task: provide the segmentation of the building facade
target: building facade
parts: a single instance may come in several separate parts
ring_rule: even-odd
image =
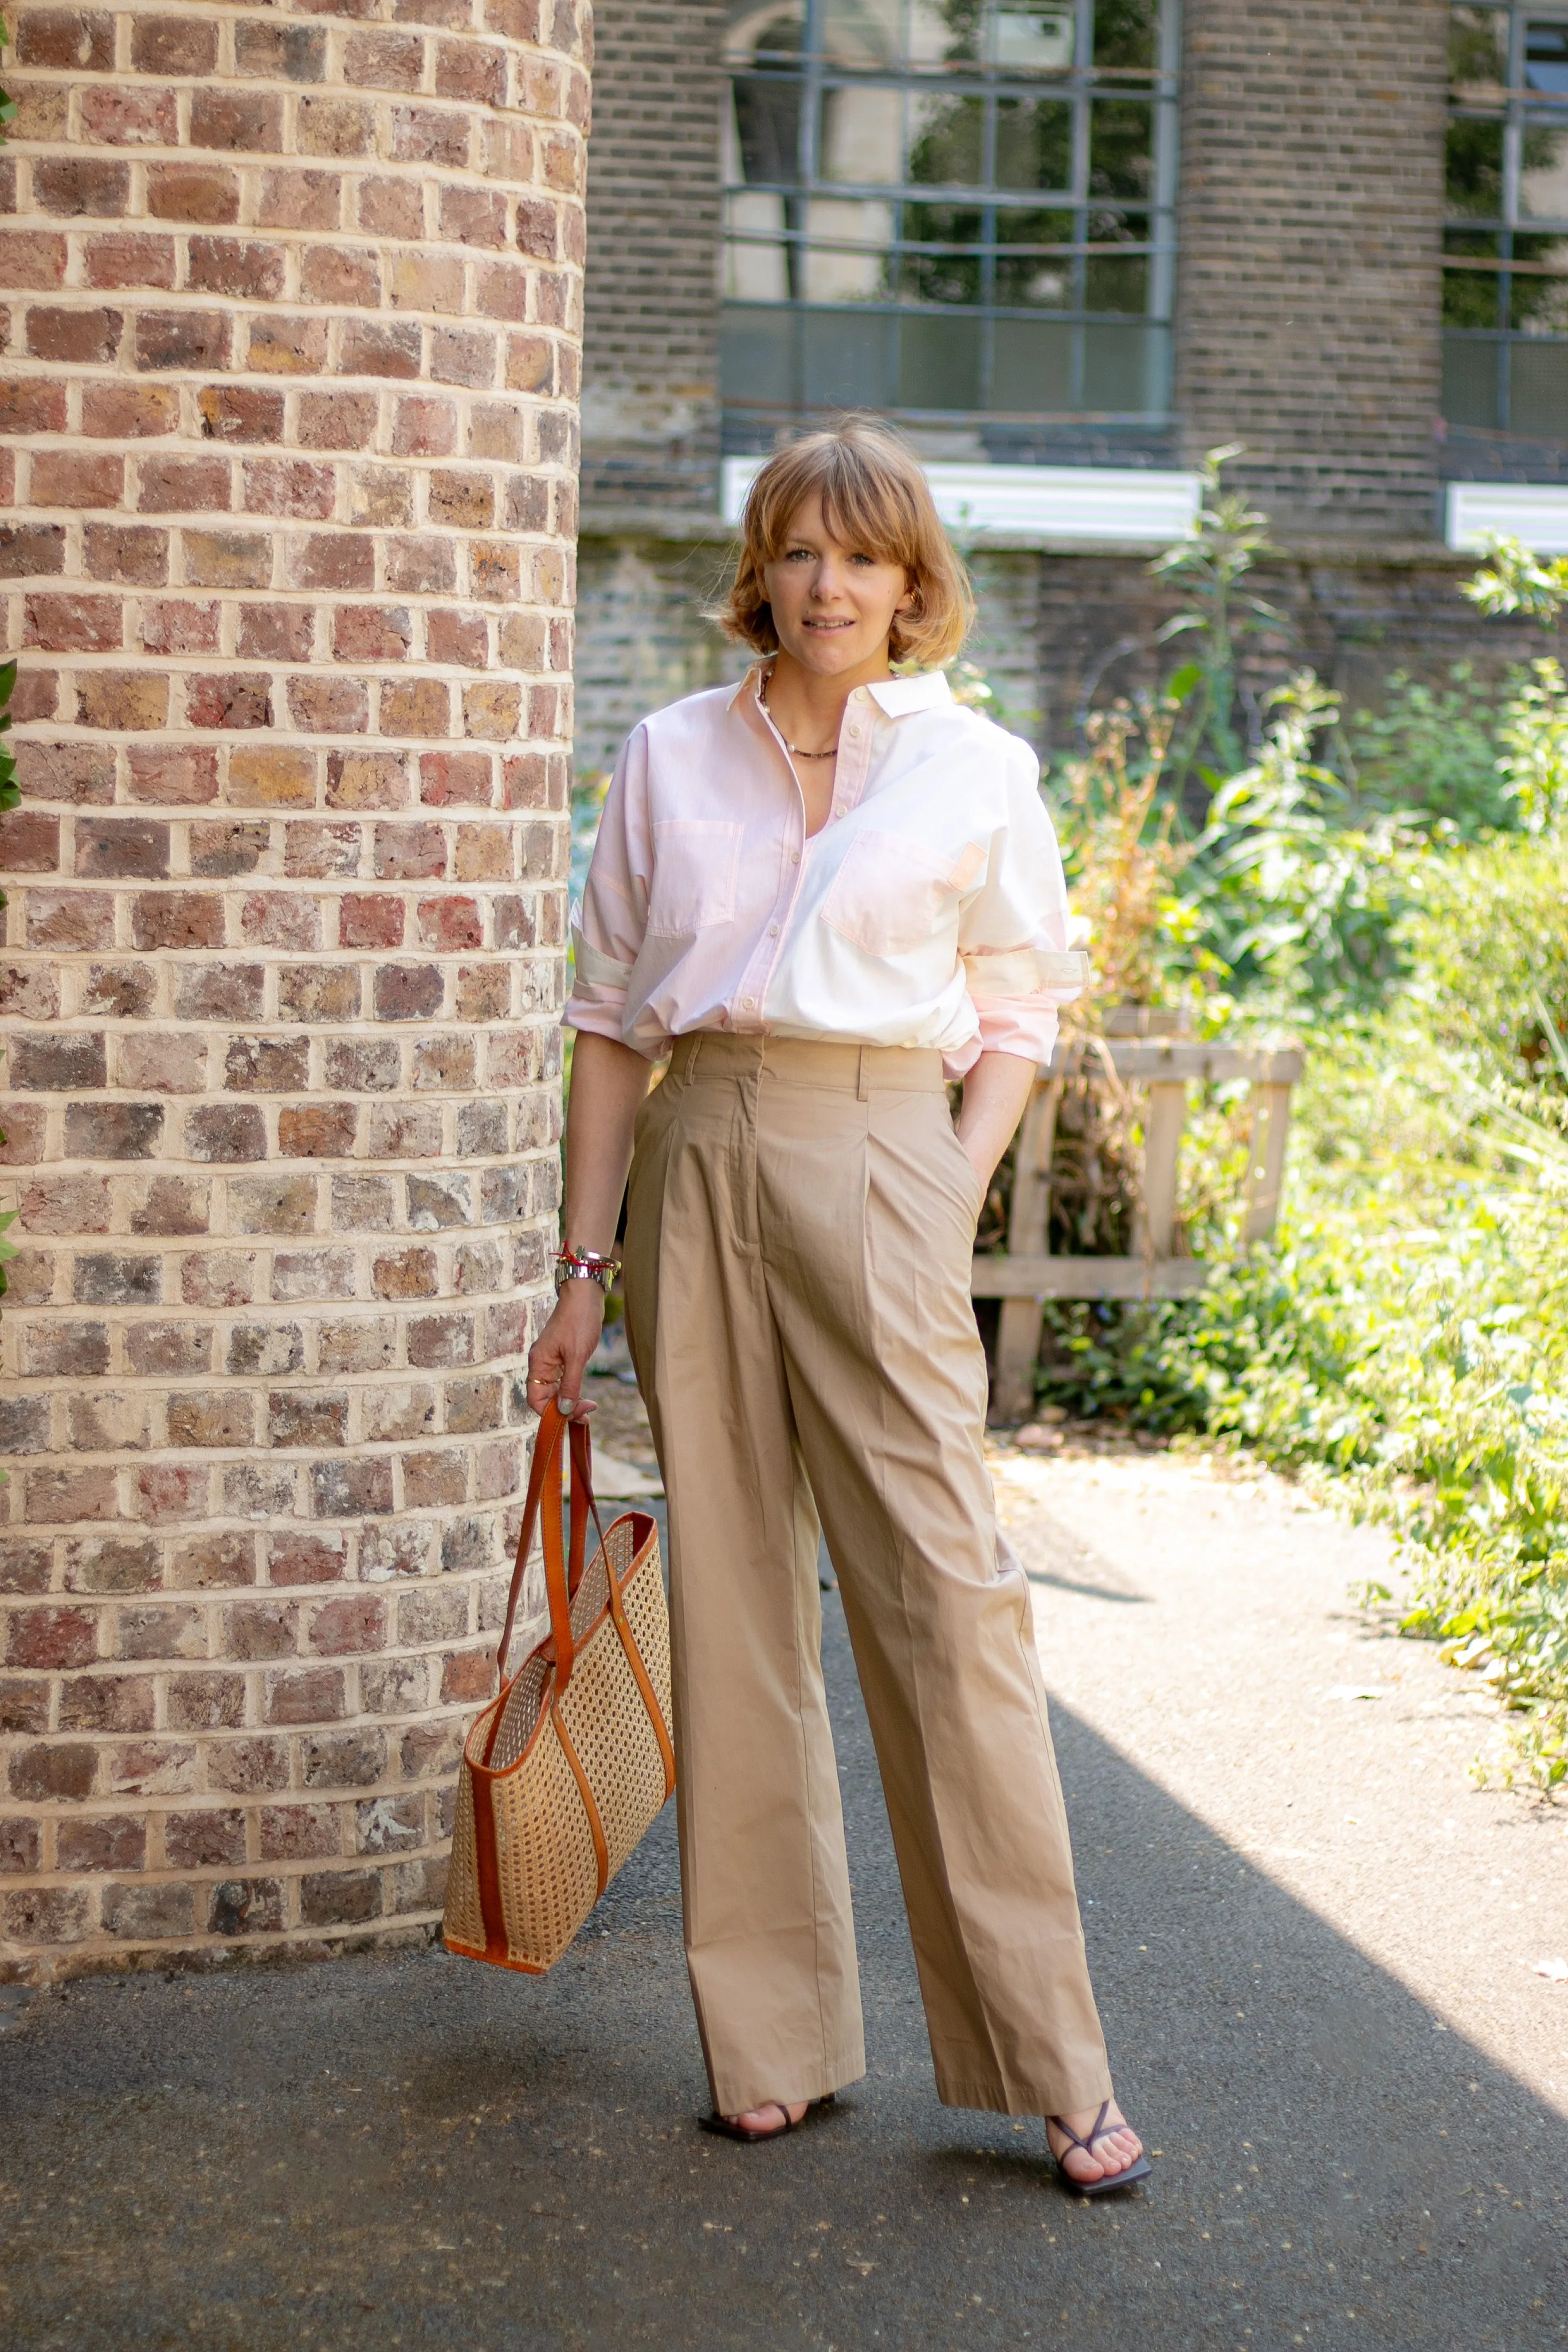
[[[1279,554],[1265,587],[1289,619],[1281,650],[1365,698],[1396,666],[1436,672],[1465,654],[1501,663],[1533,643],[1524,633],[1479,627],[1455,592],[1468,558],[1448,544],[1452,486],[1470,485],[1469,517],[1568,544],[1568,5],[1394,0],[736,0],[728,7],[605,0],[600,11],[586,297],[579,763],[602,766],[638,710],[723,673],[729,659],[700,616],[723,561],[744,461],[837,409],[865,406],[898,418],[939,474],[982,493],[966,539],[982,598],[980,652],[1048,744],[1068,740],[1082,695],[1152,677],[1152,635],[1171,607],[1147,579],[1161,483],[1192,470],[1215,446],[1243,444],[1230,475],[1269,514]],[[1049,482],[1067,468],[1096,485],[1075,498]]]

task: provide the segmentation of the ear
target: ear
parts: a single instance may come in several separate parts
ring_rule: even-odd
[[[919,585],[906,571],[906,588],[905,593],[894,608],[896,614],[911,613],[919,610],[921,602]]]

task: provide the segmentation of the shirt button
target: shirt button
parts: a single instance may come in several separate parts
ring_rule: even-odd
[[[750,996],[743,998],[743,1008],[749,1011],[755,1009],[755,999]]]
[[[780,931],[780,927],[776,922],[769,926],[768,937],[773,938],[778,938]]]
[[[852,739],[857,739],[860,732],[858,722],[850,724],[847,730],[848,736]]]
[[[800,852],[797,850],[792,853],[791,863],[795,866],[800,865]]]

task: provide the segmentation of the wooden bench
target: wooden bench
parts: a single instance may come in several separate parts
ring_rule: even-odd
[[[1142,1089],[1144,1144],[1136,1254],[1129,1256],[1054,1256],[1047,1254],[1051,1172],[1058,1111],[1067,1077],[1063,1045],[1040,1070],[1019,1130],[1006,1252],[974,1256],[972,1295],[1001,1299],[991,1413],[1000,1423],[1026,1418],[1034,1406],[1034,1374],[1046,1298],[1154,1300],[1191,1295],[1204,1287],[1210,1271],[1205,1261],[1174,1256],[1178,1160],[1190,1083],[1246,1078],[1251,1087],[1252,1121],[1243,1234],[1248,1244],[1267,1237],[1275,1226],[1282,1184],[1291,1088],[1301,1074],[1304,1059],[1300,1047],[1257,1048],[1152,1035],[1110,1036],[1102,1045],[1119,1079]]]

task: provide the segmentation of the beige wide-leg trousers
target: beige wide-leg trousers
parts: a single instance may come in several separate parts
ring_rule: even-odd
[[[952,1126],[936,1053],[700,1034],[679,1041],[668,1074],[638,1115],[626,1247],[628,1334],[668,1495],[678,1798],[687,1960],[717,2111],[819,2097],[864,2074],[862,2024],[840,1798],[819,1658],[818,1512],[837,1571],[889,1813],[942,2102],[1036,2116],[1096,2106],[1111,2087],[1083,1948],[1066,1822],[1023,1572],[999,1538],[982,1442],[987,1381],[968,1287],[979,1188]]]

